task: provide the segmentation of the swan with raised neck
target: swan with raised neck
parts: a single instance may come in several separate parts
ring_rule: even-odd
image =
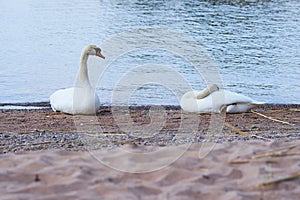
[[[87,45],[89,46],[85,47],[81,55],[80,62],[79,78],[81,85],[81,86],[86,87],[91,87],[88,76],[87,62],[89,55],[95,55],[104,59],[106,58],[101,54],[101,49],[95,45]]]
[[[80,62],[80,67],[78,77],[78,82],[75,87],[64,89],[59,90],[53,93],[50,97],[50,101],[51,107],[55,112],[57,111],[66,113],[71,114],[95,114],[100,105],[100,102],[98,96],[95,92],[95,89],[92,88],[89,81],[87,63],[88,57],[91,55],[97,56],[105,59],[101,52],[101,49],[95,45],[88,45],[83,51],[81,55]]]

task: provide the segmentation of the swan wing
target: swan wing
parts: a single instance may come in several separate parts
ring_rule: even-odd
[[[70,114],[95,114],[97,110],[100,106],[100,103],[99,98],[97,94],[95,94],[94,90],[87,88],[76,88],[78,87],[74,88],[62,89],[57,91],[50,96],[50,103],[53,110]]]
[[[246,112],[257,105],[266,104],[263,102],[258,102],[247,96],[233,92],[225,90],[220,90],[212,93],[204,98],[198,99],[197,100],[196,96],[203,91],[199,92],[194,91],[188,92],[182,97],[180,104],[183,110],[190,112],[210,113],[211,112],[215,113],[219,113],[221,109],[224,105],[228,105],[226,112],[233,113]]]
[[[261,102],[254,100],[251,98],[242,94],[240,94],[233,92],[228,91],[224,91],[225,97],[224,105],[228,105],[226,111],[228,113],[237,113],[246,112],[252,108],[256,107],[254,106],[265,104],[265,102]]]
[[[53,111],[60,112],[64,112],[70,114],[74,114],[73,104],[74,88],[69,88],[65,89],[61,89],[53,93],[50,97],[50,101],[51,107],[53,110]]]

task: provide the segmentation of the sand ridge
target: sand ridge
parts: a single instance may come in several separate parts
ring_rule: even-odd
[[[14,154],[10,153],[1,156],[0,169],[1,184],[0,191],[1,199],[124,199],[297,199],[300,192],[300,180],[299,176],[292,177],[294,173],[299,173],[300,147],[299,142],[288,142],[284,143],[256,141],[239,142],[216,144],[213,149],[208,155],[200,159],[199,154],[200,144],[194,144],[186,151],[184,155],[170,165],[162,169],[147,173],[128,173],[119,171],[104,165],[96,159],[88,152],[68,152],[60,150],[51,151],[47,150],[31,152],[25,152]],[[133,147],[126,144],[124,148],[129,150]],[[281,178],[292,176],[288,181]],[[281,156],[273,154],[281,152]],[[271,182],[282,179],[277,182]]]

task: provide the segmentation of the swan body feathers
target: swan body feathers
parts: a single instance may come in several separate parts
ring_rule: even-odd
[[[229,91],[221,89],[215,84],[211,84],[205,89],[201,91],[190,91],[184,94],[181,99],[180,104],[181,108],[185,111],[190,112],[211,113],[220,113],[226,105],[226,113],[237,113],[246,112],[252,108],[265,103],[266,102],[260,102],[256,101],[251,98],[244,95]]]

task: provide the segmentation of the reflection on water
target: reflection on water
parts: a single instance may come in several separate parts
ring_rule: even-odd
[[[219,70],[226,88],[252,97],[259,101],[264,101],[274,103],[299,103],[300,91],[299,77],[300,73],[300,2],[295,0],[211,0],[201,1],[187,0],[183,1],[167,0],[146,1],[138,0],[83,0],[74,2],[66,0],[41,1],[33,0],[23,1],[0,1],[0,39],[1,43],[0,50],[0,102],[28,102],[47,101],[50,94],[58,89],[72,86],[74,82],[79,65],[79,59],[82,48],[88,44],[99,44],[120,32],[147,27],[165,28],[180,32],[197,41],[209,52]],[[135,52],[131,52],[118,58],[103,75],[102,79],[97,86],[97,91],[103,104],[108,104],[111,100],[112,91],[117,81],[129,70],[137,66],[150,63],[170,65],[186,78],[194,89],[201,89],[205,86],[205,82],[195,71],[191,65],[179,56],[171,53],[152,49]],[[140,86],[137,92],[132,95],[131,104],[178,104],[178,99],[166,88],[150,85]],[[103,49],[103,54],[108,54],[116,48]]]

